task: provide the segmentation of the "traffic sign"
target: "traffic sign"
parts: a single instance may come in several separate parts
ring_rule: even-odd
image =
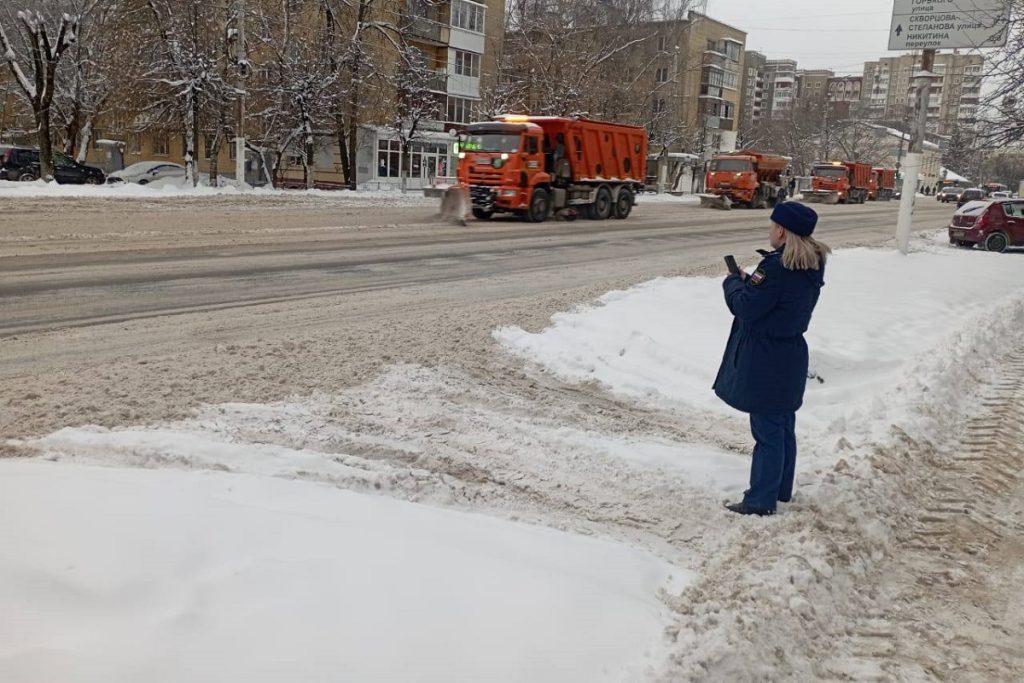
[[[996,47],[1005,46],[1011,3],[1007,0],[895,0],[888,47],[891,50],[909,50]]]

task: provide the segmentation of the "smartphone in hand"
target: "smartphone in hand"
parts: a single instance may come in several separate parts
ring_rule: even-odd
[[[733,255],[727,255],[723,258],[730,274],[734,275],[738,275],[740,272],[740,270],[735,259]]]

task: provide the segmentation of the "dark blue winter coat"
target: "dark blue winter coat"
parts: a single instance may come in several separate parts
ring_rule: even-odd
[[[796,411],[802,404],[808,374],[808,350],[803,334],[807,329],[824,281],[824,266],[817,270],[789,270],[782,266],[781,249],[767,254],[758,267],[746,280],[737,275],[728,275],[723,284],[726,303],[734,318],[723,360],[714,387],[716,394],[731,407],[747,413],[784,413]]]

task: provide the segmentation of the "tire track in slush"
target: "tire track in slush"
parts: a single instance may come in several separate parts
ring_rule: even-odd
[[[914,508],[910,532],[897,558],[897,586],[888,586],[892,606],[899,606],[882,617],[864,618],[848,637],[854,669],[869,678],[888,680],[916,671],[939,680],[1020,680],[1024,667],[1024,649],[1019,648],[1015,656],[977,636],[986,630],[1019,644],[1000,622],[1005,603],[978,596],[991,596],[999,573],[992,560],[1004,545],[1024,543],[1024,525],[1006,513],[1024,483],[1024,351],[1003,359],[1004,378],[988,385],[978,403],[985,411],[968,420],[956,450],[927,454],[926,463],[913,463],[909,476],[922,478],[910,503]]]

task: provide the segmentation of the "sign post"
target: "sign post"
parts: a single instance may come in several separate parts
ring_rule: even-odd
[[[921,65],[915,76],[917,115],[914,119],[909,150],[902,167],[903,179],[896,234],[897,246],[902,253],[907,254],[919,174],[922,166],[931,80],[934,76],[932,72],[936,49],[997,47],[1006,45],[1010,4],[1007,0],[895,0],[888,46],[890,50],[922,50]]]

